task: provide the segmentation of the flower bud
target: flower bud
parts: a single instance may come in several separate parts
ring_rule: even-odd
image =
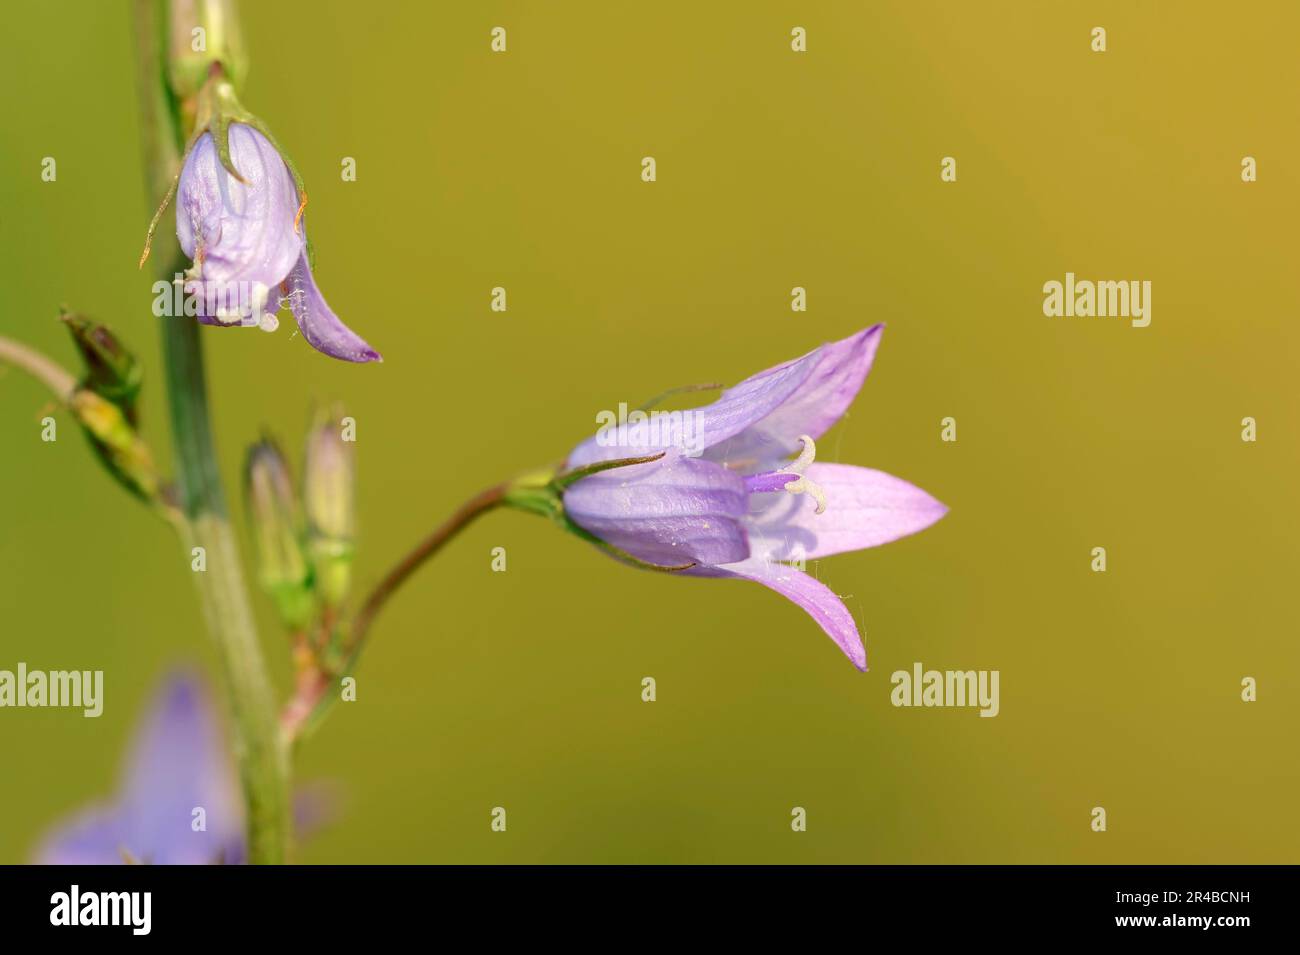
[[[247,71],[247,62],[239,24],[239,18],[233,0],[172,0],[168,30],[168,75],[173,91],[180,100],[196,95],[208,77],[214,64],[219,64],[223,74],[236,88],[240,86]]]
[[[304,475],[304,502],[307,518],[307,545],[314,569],[318,594],[330,606],[340,603],[348,591],[353,550],[354,522],[354,468],[352,442],[344,440],[341,423],[337,417],[320,417],[308,435]]]
[[[80,387],[75,390],[68,400],[69,409],[85,432],[91,444],[110,473],[133,493],[148,501],[157,500],[162,481],[153,461],[150,451],[120,407],[88,388]]]
[[[282,621],[290,630],[300,630],[308,624],[314,610],[309,567],[301,544],[301,519],[293,485],[284,456],[273,441],[263,440],[249,449],[245,464],[244,494],[257,562],[259,583],[275,603]]]
[[[64,313],[61,317],[70,333],[86,367],[87,373],[82,385],[111,402],[121,409],[128,421],[134,425],[136,418],[136,404],[142,381],[142,368],[132,353],[128,351],[108,328],[76,315]]]

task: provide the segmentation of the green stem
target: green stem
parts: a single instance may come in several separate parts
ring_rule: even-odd
[[[0,337],[0,360],[21,368],[34,378],[47,386],[61,402],[67,403],[75,390],[77,383],[73,376],[52,360],[19,342]]]
[[[484,490],[467,501],[395,565],[373,589],[352,622],[348,660],[355,661],[363,648],[371,624],[388,600],[414,571],[440,550],[447,542],[481,515],[505,503],[507,484],[502,484]]]
[[[328,692],[340,677],[351,675],[364,648],[371,625],[381,609],[411,575],[454,537],[485,513],[506,504],[507,483],[485,489],[467,501],[401,559],[372,590],[348,628],[348,638],[339,665],[329,662],[300,682],[297,693],[287,706],[281,718],[282,730],[287,744],[300,741],[317,727],[332,706],[337,696]]]
[[[284,862],[290,835],[287,753],[280,740],[274,696],[256,632],[235,539],[228,520],[211,427],[199,325],[180,317],[161,318],[169,408],[182,508],[186,516],[185,547],[204,547],[207,570],[195,573],[206,624],[218,644],[230,698],[237,756],[245,801],[249,861],[256,864]],[[167,25],[166,0],[135,0],[136,30],[139,55],[143,138],[151,203],[160,201],[175,176],[184,139],[180,110],[168,90],[163,52]],[[163,256],[160,276],[167,279],[177,270],[170,256]]]

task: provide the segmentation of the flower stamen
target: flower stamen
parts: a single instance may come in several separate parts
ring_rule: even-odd
[[[785,470],[799,475],[798,479],[784,485],[784,490],[795,495],[807,493],[816,502],[815,513],[819,515],[826,511],[827,501],[825,493],[821,486],[811,481],[804,475],[804,471],[815,461],[816,447],[812,437],[800,434],[799,439],[804,445],[798,456]]]
[[[798,457],[780,470],[784,472],[802,475],[809,465],[814,463],[816,455],[816,447],[812,437],[805,435],[800,435],[798,439],[803,445]]]
[[[798,456],[792,461],[775,471],[746,477],[745,484],[749,493],[765,493],[783,490],[793,495],[808,494],[816,503],[815,514],[821,514],[826,510],[827,502],[823,488],[803,475],[805,470],[815,461],[816,449],[813,439],[806,435],[800,435],[799,439],[803,446]],[[795,479],[785,480],[791,477]]]

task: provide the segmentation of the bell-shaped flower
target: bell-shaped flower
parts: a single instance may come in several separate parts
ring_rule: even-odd
[[[229,163],[243,179],[235,177],[224,163],[211,131],[203,133],[187,153],[176,190],[176,229],[181,248],[194,263],[185,283],[185,294],[195,298],[200,321],[206,324],[275,326],[274,315],[286,303],[291,310],[305,339],[316,349],[335,358],[356,362],[379,361],[381,356],[337,317],[320,294],[311,270],[304,226],[300,217],[300,194],[291,171],[272,142],[254,126],[236,122],[228,125]]]
[[[168,680],[137,730],[120,789],[110,802],[84,811],[49,835],[37,852],[37,862],[48,864],[120,864],[127,861],[154,864],[203,864],[242,861],[244,840],[241,808],[236,784],[205,687],[193,677],[177,674]]]
[[[176,235],[185,254],[194,263],[184,278],[185,312],[205,324],[257,326],[272,331],[279,325],[275,314],[287,303],[304,337],[316,349],[332,357],[353,362],[380,361],[382,357],[333,313],[315,284],[303,218],[306,201],[305,187],[293,164],[273,140],[264,124],[240,105],[231,82],[216,68],[197,94],[195,133],[187,147],[181,169],[149,226],[140,266],[148,259],[155,230],[172,197],[176,198]]]
[[[866,655],[854,618],[833,590],[791,564],[875,546],[921,531],[942,517],[948,509],[927,493],[884,472],[846,464],[817,462],[815,442],[846,412],[870,370],[884,326],[877,325],[748,378],[703,408],[627,417],[575,448],[551,486],[562,490],[562,519],[611,553],[634,564],[693,576],[752,580],[778,592],[806,610],[859,669],[866,670]]]
[[[38,864],[70,865],[155,864],[242,864],[246,859],[243,809],[234,770],[206,687],[196,676],[177,672],[166,680],[134,735],[123,777],[117,795],[64,821],[44,837],[34,856]],[[317,787],[299,793],[294,800],[295,825],[300,834],[319,827],[332,812],[330,796]]]

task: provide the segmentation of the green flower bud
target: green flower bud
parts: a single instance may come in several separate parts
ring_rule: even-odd
[[[246,456],[244,482],[245,503],[251,529],[260,585],[273,601],[284,625],[291,630],[301,630],[309,624],[314,612],[310,570],[302,545],[302,524],[298,503],[285,458],[275,443],[268,439],[251,446]]]
[[[73,338],[87,369],[82,385],[116,405],[133,425],[137,419],[136,404],[142,383],[143,371],[133,354],[127,350],[108,328],[76,315],[65,313],[61,317]]]
[[[308,435],[305,459],[303,496],[307,519],[307,544],[315,574],[317,592],[328,606],[336,606],[346,595],[350,581],[354,532],[354,467],[352,442],[343,439],[344,423],[337,417],[319,417]]]
[[[87,435],[88,439],[109,472],[131,492],[148,501],[156,501],[163,482],[154,464],[150,451],[120,407],[90,389],[82,387],[74,391],[68,401],[68,407]]]
[[[197,95],[208,78],[214,65],[220,65],[223,75],[238,89],[247,73],[247,61],[239,25],[239,17],[233,0],[172,0],[170,21],[168,27],[168,77],[175,95],[182,100]]]

